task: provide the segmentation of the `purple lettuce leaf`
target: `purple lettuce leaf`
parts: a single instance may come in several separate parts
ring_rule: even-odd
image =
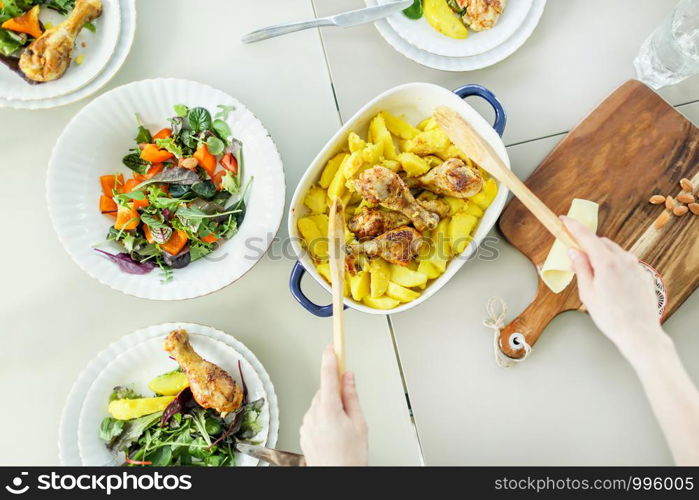
[[[138,275],[144,275],[150,273],[156,266],[152,261],[138,262],[132,259],[130,255],[127,253],[112,254],[103,250],[95,248],[95,250],[100,253],[119,266],[122,271],[129,274]]]

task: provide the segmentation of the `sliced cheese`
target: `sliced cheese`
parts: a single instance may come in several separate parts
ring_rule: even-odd
[[[555,293],[559,293],[565,289],[572,281],[574,274],[571,268],[571,263],[567,253],[567,248],[565,244],[556,239],[541,270],[542,281]],[[574,199],[567,216],[581,223],[589,229],[596,233],[598,226],[598,219],[599,205],[592,201],[581,199]]]

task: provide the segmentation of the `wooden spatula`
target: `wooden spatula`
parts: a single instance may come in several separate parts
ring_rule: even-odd
[[[335,352],[338,360],[339,373],[341,377],[345,370],[344,311],[344,302],[345,256],[345,232],[344,209],[341,200],[336,198],[330,208],[328,236],[330,273],[331,273],[333,305],[333,339]]]
[[[496,179],[506,185],[522,203],[544,226],[547,230],[568,247],[579,248],[578,244],[560,220],[505,164],[486,141],[481,138],[476,131],[453,110],[446,107],[438,107],[435,112],[437,122],[453,143],[482,168]]]

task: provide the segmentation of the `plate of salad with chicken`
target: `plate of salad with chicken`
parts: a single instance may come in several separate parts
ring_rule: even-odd
[[[0,5],[0,98],[21,101],[50,99],[71,93],[89,84],[100,74],[110,60],[118,44],[121,26],[121,0],[1,0]]]
[[[269,396],[261,377],[245,356],[231,346],[204,333],[179,328],[141,342],[111,359],[93,382],[84,400],[78,422],[78,447],[83,465],[168,466],[256,466],[259,460],[239,453],[239,444],[263,445],[268,443],[272,415]]]
[[[263,126],[245,106],[223,92],[186,80],[160,79],[134,83],[115,89],[92,102],[73,119],[59,139],[52,155],[47,183],[49,207],[59,237],[75,261],[90,274],[111,287],[136,296],[164,300],[190,298],[210,293],[232,283],[253,266],[267,249],[278,229],[283,214],[285,190],[283,170],[277,149]]]

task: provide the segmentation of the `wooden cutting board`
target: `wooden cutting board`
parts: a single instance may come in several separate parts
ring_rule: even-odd
[[[655,230],[654,222],[666,208],[648,203],[651,194],[677,195],[682,192],[678,182],[685,177],[693,181],[696,195],[699,187],[699,130],[651,89],[637,81],[629,81],[616,90],[561,141],[525,183],[557,214],[566,214],[573,198],[583,198],[600,203],[599,234],[609,237],[656,270],[662,279],[656,279],[660,306],[666,319],[693,293],[699,283],[699,217],[691,214],[672,218],[661,230]],[[519,359],[525,354],[517,333],[522,333],[530,346],[534,344],[550,321],[562,311],[583,310],[575,281],[560,294],[553,294],[539,277],[537,293],[533,302],[500,333],[500,349],[509,357]],[[553,243],[553,238],[517,199],[513,199],[502,214],[498,224],[504,236],[540,269]]]

